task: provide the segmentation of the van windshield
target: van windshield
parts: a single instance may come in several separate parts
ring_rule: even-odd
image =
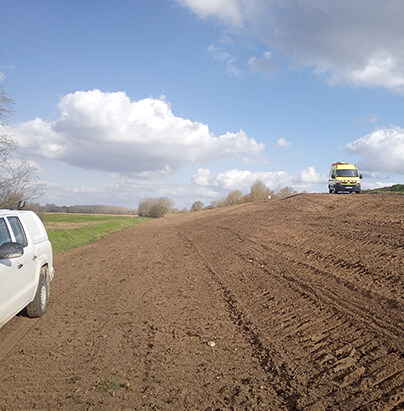
[[[358,171],[355,169],[337,169],[336,174],[337,177],[358,177]]]

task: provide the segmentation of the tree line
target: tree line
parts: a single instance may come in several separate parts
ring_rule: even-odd
[[[100,205],[84,205],[62,206],[56,206],[58,205],[48,203],[43,206],[38,204],[30,204],[30,209],[34,208],[37,212],[46,212],[69,213],[98,214],[106,214],[129,215],[137,215],[137,210],[118,206]]]
[[[249,194],[244,194],[239,190],[231,191],[224,199],[212,201],[209,205],[205,206],[202,201],[195,201],[192,205],[190,209],[185,208],[181,210],[175,209],[172,208],[172,201],[165,197],[163,198],[150,198],[140,201],[138,209],[138,214],[141,216],[156,218],[162,217],[166,214],[172,214],[185,213],[238,205],[253,202],[267,200],[276,197],[283,197],[297,193],[297,191],[287,186],[282,188],[275,193],[261,181],[258,180],[251,185]]]
[[[216,208],[233,206],[252,202],[261,201],[277,197],[283,197],[295,194],[297,194],[297,191],[288,186],[282,188],[276,192],[267,187],[262,181],[258,180],[251,185],[249,194],[244,194],[239,190],[232,190],[224,199],[212,201],[209,205],[205,206],[201,201],[195,201],[191,207],[191,212],[196,211],[214,209]]]

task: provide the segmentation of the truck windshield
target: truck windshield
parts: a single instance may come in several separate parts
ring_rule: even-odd
[[[358,177],[358,171],[355,169],[337,169],[336,174],[337,177]]]

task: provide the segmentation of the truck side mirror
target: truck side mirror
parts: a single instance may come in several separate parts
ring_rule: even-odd
[[[361,179],[363,178],[361,173],[359,176],[360,180]]]
[[[1,245],[0,250],[0,259],[10,259],[20,257],[24,254],[24,250],[21,244],[20,243],[10,242],[6,242]]]

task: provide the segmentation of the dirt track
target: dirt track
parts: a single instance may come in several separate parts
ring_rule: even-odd
[[[306,195],[198,213],[145,223],[81,248],[56,255],[52,300],[47,314],[38,321],[17,317],[0,329],[0,409],[40,408],[49,409],[197,409],[206,410],[225,409],[396,410],[404,408],[404,196],[338,195]]]

